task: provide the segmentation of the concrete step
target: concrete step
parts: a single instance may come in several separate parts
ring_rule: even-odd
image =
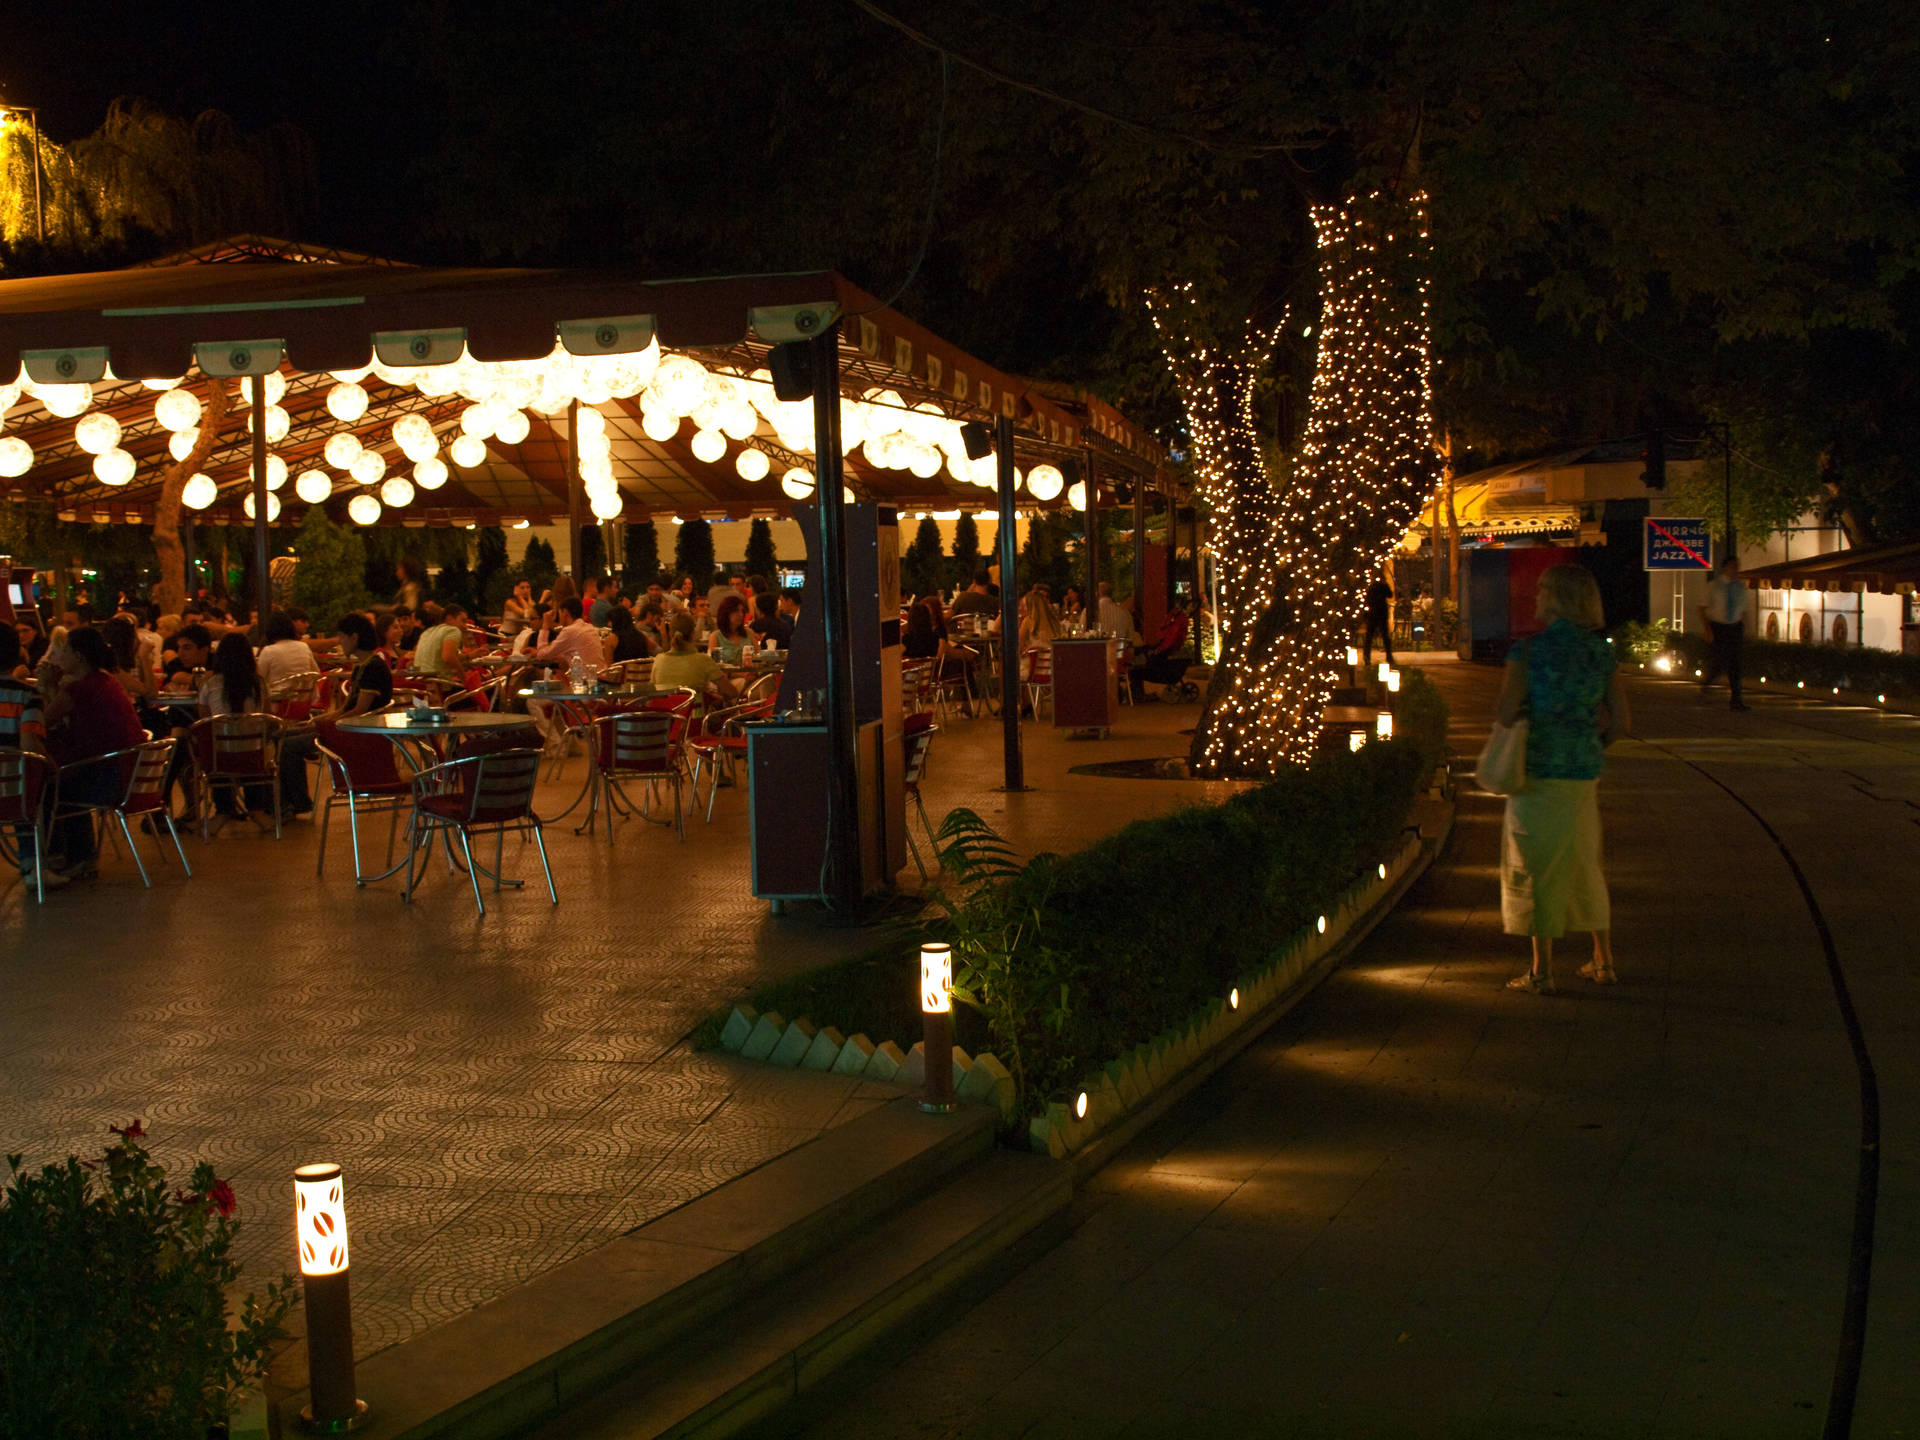
[[[770,1310],[788,1292],[787,1278],[993,1152],[997,1111],[971,1105],[945,1117],[922,1114],[908,1097],[842,1125],[697,1199],[429,1332],[370,1357],[357,1368],[358,1394],[368,1403],[381,1435],[407,1440],[446,1436],[485,1440],[519,1435],[601,1391],[692,1334],[736,1336],[746,1320]],[[301,1393],[282,1412],[293,1415],[307,1398]]]
[[[1043,1157],[999,1149],[743,1304],[725,1325],[714,1325],[651,1358],[613,1386],[531,1432],[532,1440],[715,1440],[763,1423],[880,1341],[929,1311],[1044,1227],[1063,1221],[1073,1193],[1069,1166]]]

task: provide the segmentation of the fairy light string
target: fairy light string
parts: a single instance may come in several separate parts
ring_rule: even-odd
[[[1250,330],[1236,346],[1215,346],[1201,341],[1200,308],[1187,281],[1149,295],[1149,308],[1186,414],[1198,489],[1215,520],[1220,594],[1220,658],[1227,680],[1202,723],[1197,769],[1212,775],[1265,775],[1309,761],[1370,581],[1439,484],[1442,460],[1433,443],[1428,277],[1431,254],[1424,193],[1399,200],[1377,192],[1353,203],[1311,207],[1323,305],[1304,441],[1292,460],[1267,456],[1254,425],[1253,390],[1278,341],[1280,328]]]

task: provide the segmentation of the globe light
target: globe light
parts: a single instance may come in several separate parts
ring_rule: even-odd
[[[86,453],[97,456],[117,446],[121,437],[121,427],[118,421],[108,414],[97,411],[83,416],[75,426],[74,437],[76,445]]]
[[[363,492],[353,496],[348,505],[348,517],[359,525],[366,526],[375,523],[380,517],[382,510],[379,500],[371,493]]]
[[[169,435],[168,452],[175,462],[184,462],[188,457],[197,443],[200,435],[200,427],[192,426]]]
[[[624,512],[624,504],[617,490],[612,493],[596,495],[592,498],[590,508],[595,518],[602,521],[609,521],[619,518]]]
[[[166,430],[180,432],[198,424],[202,414],[202,402],[192,391],[175,389],[164,392],[155,400],[154,413],[157,422]]]
[[[413,475],[413,481],[418,487],[428,490],[436,490],[444,485],[449,477],[449,471],[446,463],[435,457],[429,457],[417,463]]]
[[[681,418],[663,408],[642,409],[642,430],[646,437],[658,443],[663,443],[673,438],[680,430]]]
[[[529,437],[531,425],[528,416],[519,408],[505,408],[498,414],[494,435],[497,440],[506,445],[519,445]]]
[[[810,497],[814,490],[814,478],[808,471],[795,466],[784,473],[780,487],[789,498],[802,499]]]
[[[930,445],[922,443],[917,445],[908,458],[908,469],[916,478],[929,479],[936,475],[943,466],[941,451]]]
[[[438,445],[431,423],[422,415],[416,413],[402,416],[394,422],[391,431],[393,440],[409,458],[418,461],[436,452]]]
[[[1084,481],[1076,481],[1069,489],[1067,493],[1067,503],[1069,508],[1076,511],[1085,511],[1087,504],[1087,489]]]
[[[184,485],[180,497],[182,505],[197,511],[204,510],[214,503],[218,495],[218,489],[211,477],[204,473],[194,473]]]
[[[576,439],[592,436],[598,436],[606,434],[606,420],[603,413],[591,407],[583,407],[577,413],[575,419],[575,428]]]
[[[329,436],[323,448],[323,455],[327,464],[338,470],[349,470],[363,452],[363,446],[358,437],[350,432],[338,432]]]
[[[111,486],[121,486],[130,482],[136,471],[135,457],[126,450],[116,447],[107,450],[98,455],[92,463],[93,474],[101,483]]]
[[[402,508],[411,503],[415,496],[414,485],[404,477],[396,475],[387,479],[380,489],[380,498],[386,506],[392,508]]]
[[[384,456],[376,451],[364,450],[354,460],[348,471],[355,481],[364,486],[378,483],[386,473],[387,463]]]
[[[309,469],[302,472],[295,481],[295,491],[300,500],[310,505],[323,503],[331,496],[333,487],[331,479],[323,470]]]
[[[269,454],[266,459],[266,485],[269,491],[279,491],[285,484],[290,474],[286,462],[276,454]]]
[[[724,458],[727,447],[725,437],[716,431],[703,429],[696,431],[692,439],[690,448],[695,457],[704,463],[713,464]]]
[[[371,364],[366,366],[329,372],[336,381],[349,384],[359,384],[372,372],[373,368]]]
[[[770,461],[765,452],[750,447],[740,451],[735,460],[735,468],[738,475],[749,482],[757,482],[764,479],[770,471]]]
[[[184,376],[179,377],[167,378],[154,377],[143,378],[140,382],[143,387],[151,391],[169,391],[182,383]]]
[[[676,354],[664,357],[660,362],[647,388],[647,395],[656,402],[657,407],[678,416],[688,416],[706,400],[708,393],[708,371],[691,357]]]
[[[1060,495],[1064,487],[1064,476],[1058,468],[1050,464],[1043,463],[1032,468],[1026,479],[1026,487],[1029,494],[1043,502],[1052,501]]]
[[[86,383],[41,385],[37,388],[36,397],[49,413],[62,418],[76,418],[88,409],[92,402],[92,386]]]
[[[484,463],[487,457],[485,444],[481,439],[469,434],[463,434],[453,441],[448,452],[453,463],[463,468],[473,468]]]
[[[276,370],[263,377],[242,377],[240,388],[240,393],[243,400],[250,404],[253,400],[256,386],[264,378],[264,389],[265,401],[268,406],[277,405],[286,393],[287,384],[284,376]]]
[[[460,415],[459,426],[464,436],[483,441],[495,433],[496,417],[492,407],[484,403],[469,406]]]
[[[752,406],[743,400],[737,400],[721,410],[718,427],[723,434],[734,440],[746,440],[754,434],[758,427],[758,417]],[[854,442],[846,441],[847,448],[851,449]]]
[[[25,474],[32,466],[34,454],[29,443],[18,437],[0,437],[0,477],[12,478]]]
[[[270,493],[267,497],[266,517],[269,524],[278,520],[281,507],[277,496]],[[242,506],[245,516],[251,520],[256,516],[255,498],[250,488],[243,496]]]
[[[369,398],[365,389],[357,383],[341,382],[334,385],[327,392],[325,403],[328,413],[342,422],[352,423],[364,416],[369,406]]]
[[[268,405],[265,410],[266,423],[265,433],[269,443],[278,443],[285,439],[290,429],[290,415],[285,409],[276,405]],[[247,428],[251,434],[253,427],[253,418],[250,413],[247,418]]]

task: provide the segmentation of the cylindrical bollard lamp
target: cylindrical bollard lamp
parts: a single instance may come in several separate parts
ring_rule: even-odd
[[[1361,655],[1358,647],[1348,646],[1346,653],[1346,663],[1350,670],[1357,670],[1361,663]]]
[[[1391,712],[1383,709],[1376,713],[1376,734],[1381,739],[1391,738],[1393,731],[1393,718]]]
[[[296,1232],[305,1303],[310,1401],[299,1417],[302,1428],[312,1433],[333,1434],[348,1432],[365,1423],[368,1407],[356,1397],[349,1284],[349,1254],[341,1166],[322,1162],[295,1168]]]
[[[1389,669],[1385,677],[1388,693],[1398,693],[1401,688],[1401,672],[1397,669]]]
[[[947,1113],[954,1110],[952,1060],[953,1037],[951,988],[952,980],[951,947],[945,943],[929,942],[921,946],[921,979],[925,1092],[919,1108],[930,1113]]]
[[[1378,662],[1376,670],[1376,677],[1379,683],[1384,684],[1388,681],[1391,666],[1387,661]]]

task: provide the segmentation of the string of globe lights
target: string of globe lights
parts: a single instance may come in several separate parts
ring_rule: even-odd
[[[1252,388],[1271,351],[1276,332],[1255,332],[1229,356],[1170,336],[1172,318],[1164,301],[1153,312],[1188,418],[1203,494],[1222,521],[1227,542],[1220,550],[1222,653],[1228,682],[1205,723],[1198,766],[1203,773],[1262,773],[1310,759],[1354,624],[1360,617],[1366,576],[1376,573],[1439,483],[1441,462],[1433,443],[1426,196],[1416,193],[1401,206],[1375,193],[1358,204],[1311,206],[1319,262],[1322,315],[1305,435],[1289,475],[1273,475],[1253,427]],[[1264,633],[1255,621],[1284,607],[1294,621],[1284,635]],[[1411,302],[1393,284],[1409,267],[1414,275]]]
[[[320,505],[351,481],[348,517],[364,526],[446,484],[454,467],[467,471],[489,463],[488,440],[512,447],[529,438],[532,412],[557,421],[573,407],[574,440],[585,497],[596,520],[618,519],[625,505],[613,467],[612,432],[601,406],[637,404],[641,432],[657,445],[674,439],[690,419],[694,427],[688,449],[702,464],[720,465],[732,448],[734,473],[751,484],[769,478],[776,456],[787,462],[778,482],[785,496],[803,501],[815,491],[812,400],[781,402],[766,369],[716,371],[690,355],[662,352],[656,341],[638,353],[609,357],[575,357],[559,345],[541,361],[481,362],[468,355],[442,366],[402,367],[376,362],[325,376],[324,414],[344,426],[358,425],[374,402],[367,378],[439,402],[468,402],[441,425],[415,410],[392,419],[386,439],[368,443],[352,428],[335,429],[318,449],[322,462],[294,473],[277,452],[267,456],[268,521],[279,519],[279,493],[289,480],[302,503]],[[842,451],[873,466],[931,479],[944,470],[958,483],[992,491],[997,485],[994,458],[968,458],[959,421],[926,402],[911,404],[896,391],[876,386],[841,401]],[[139,462],[121,443],[126,433],[116,416],[93,407],[98,397],[92,384],[37,384],[23,373],[0,389],[0,428],[14,405],[33,400],[50,416],[74,419],[73,444],[92,457],[91,473],[100,484],[115,489],[133,482]],[[139,381],[157,394],[152,411],[176,465],[194,455],[204,404],[182,378]],[[293,430],[285,374],[263,376],[267,441],[280,446]],[[1016,473],[1016,486],[1040,504],[1054,501],[1067,487],[1059,467],[1043,462]],[[33,446],[19,435],[0,436],[0,479],[24,475],[37,463]],[[220,497],[212,476],[196,471],[182,486],[181,503],[203,511]],[[126,383],[110,376],[102,393],[117,396]],[[236,399],[251,402],[251,379],[240,381]],[[254,504],[250,488],[241,503],[251,518]]]

